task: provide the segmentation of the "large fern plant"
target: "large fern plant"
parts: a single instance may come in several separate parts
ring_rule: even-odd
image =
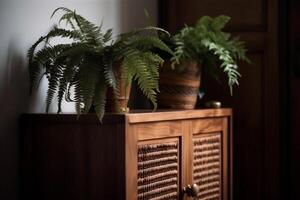
[[[162,31],[166,33],[164,30],[154,27],[149,27],[142,29],[135,30],[129,33],[122,34],[115,37],[112,36],[112,28],[103,33],[101,27],[90,22],[72,10],[65,8],[58,8],[53,12],[52,17],[59,11],[63,11],[63,15],[60,17],[59,24],[64,21],[68,28],[62,28],[58,26],[54,26],[47,34],[39,39],[28,51],[31,91],[44,75],[48,78],[48,88],[46,100],[46,112],[48,112],[51,103],[56,95],[58,102],[58,113],[62,112],[61,107],[63,99],[70,102],[75,102],[76,111],[78,115],[89,112],[92,105],[101,121],[105,112],[106,96],[108,88],[112,89],[115,97],[119,96],[119,82],[117,74],[120,69],[116,69],[115,64],[121,62],[121,69],[127,85],[134,79],[138,82],[140,88],[156,108],[156,94],[158,90],[158,67],[163,63],[163,59],[153,52],[154,49],[159,49],[171,53],[173,52],[157,37],[157,32]],[[63,38],[67,38],[71,42],[64,44],[52,44],[51,39],[56,37]],[[39,48],[37,47],[43,43],[43,47]]]
[[[179,63],[192,60],[204,65],[203,67],[210,69],[210,70],[216,66],[220,66],[223,71],[228,77],[228,84],[232,95],[232,88],[236,83],[238,86],[238,77],[241,76],[238,70],[237,60],[248,60],[245,54],[246,51],[243,43],[237,38],[232,38],[230,34],[223,31],[223,29],[229,21],[230,17],[222,15],[215,18],[212,18],[208,16],[204,16],[198,20],[195,26],[186,26],[179,31],[171,40],[169,44],[173,46],[176,55],[172,57],[173,65],[174,66]],[[185,65],[176,65],[180,67]]]

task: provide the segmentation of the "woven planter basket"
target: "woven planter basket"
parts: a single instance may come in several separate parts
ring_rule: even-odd
[[[126,89],[125,85],[125,81],[124,79],[120,79],[120,84],[119,89],[120,95],[118,99],[113,98],[113,91],[110,87],[107,92],[106,107],[106,112],[120,113],[121,112],[129,112],[128,103],[131,89],[131,85],[129,85]]]
[[[194,109],[196,104],[198,92],[199,92],[201,73],[201,67],[195,62],[186,62],[182,64],[185,66],[183,71],[172,70],[169,62],[166,62],[162,68],[161,66],[160,75],[160,79],[159,84],[160,92],[158,96],[158,104],[159,108],[184,109]]]

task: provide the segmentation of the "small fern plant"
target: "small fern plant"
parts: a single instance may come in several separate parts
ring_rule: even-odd
[[[56,95],[58,102],[58,113],[62,112],[61,105],[64,98],[68,102],[75,102],[75,106],[78,116],[82,113],[88,113],[92,105],[101,122],[105,112],[106,96],[108,89],[112,89],[114,97],[118,99],[120,82],[117,75],[120,70],[115,68],[116,64],[121,62],[121,71],[126,80],[126,84],[129,85],[132,79],[137,80],[140,88],[156,108],[156,94],[158,91],[158,68],[163,63],[163,59],[157,54],[153,53],[156,48],[167,52],[172,53],[168,46],[163,43],[156,34],[160,31],[167,33],[166,31],[155,27],[149,27],[142,29],[135,30],[129,33],[121,34],[114,38],[112,35],[112,28],[103,33],[100,26],[95,25],[74,11],[67,8],[60,7],[53,12],[52,17],[59,11],[63,12],[58,23],[65,22],[68,28],[62,28],[58,26],[54,26],[46,35],[39,38],[31,47],[28,52],[30,79],[30,92],[38,84],[41,77],[46,76],[48,80],[48,87],[46,101],[46,112],[48,112],[51,103]],[[56,37],[70,39],[70,42],[65,44],[57,44],[53,45],[50,40]],[[43,48],[37,49],[40,44],[44,44]]]
[[[177,65],[186,61],[194,61],[205,66],[202,66],[209,69],[206,71],[215,72],[213,68],[219,65],[228,78],[228,85],[230,89],[230,93],[232,94],[232,89],[235,84],[238,85],[238,77],[241,76],[238,70],[237,60],[249,61],[245,54],[246,50],[243,43],[237,38],[232,38],[230,34],[223,31],[223,29],[229,21],[230,17],[222,15],[215,18],[212,18],[208,16],[204,16],[198,20],[194,26],[187,26],[187,25],[174,35],[170,41],[170,45],[174,48],[174,56],[171,58],[172,62],[172,66],[185,66],[183,65]]]

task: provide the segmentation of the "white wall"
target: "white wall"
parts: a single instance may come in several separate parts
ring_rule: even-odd
[[[147,8],[156,20],[157,10],[157,4],[156,0],[0,0],[0,199],[6,200],[17,199],[18,169],[18,138],[17,133],[18,119],[20,114],[26,112],[44,112],[45,108],[45,97],[47,85],[45,80],[35,94],[31,97],[28,96],[28,76],[26,54],[28,48],[42,35],[44,35],[55,21],[55,19],[50,20],[50,15],[54,9],[61,6],[76,10],[77,12],[95,23],[100,24],[103,19],[103,29],[114,28],[115,33],[126,31],[134,27],[138,27],[144,25],[144,8]],[[67,112],[74,112],[73,105],[69,104],[63,104],[63,110]],[[51,109],[52,113],[56,111],[55,102]]]

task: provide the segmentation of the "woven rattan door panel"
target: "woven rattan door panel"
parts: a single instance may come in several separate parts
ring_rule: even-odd
[[[212,200],[222,200],[221,196],[222,186],[222,178],[221,180],[222,172],[222,152],[221,133],[213,133],[209,134],[201,134],[194,136],[193,141],[193,151],[194,155],[193,170],[193,177],[194,181],[199,187],[199,192],[196,199],[203,200],[209,199]]]
[[[230,163],[229,161],[231,157],[230,144],[230,138],[228,134],[229,126],[228,122],[228,118],[208,118],[202,119],[193,120],[192,124],[193,144],[192,155],[193,153],[193,162],[192,171],[193,183],[196,183],[199,187],[199,191],[196,199],[201,200],[227,200],[231,199],[230,193],[231,185],[230,179],[231,173]]]
[[[149,200],[168,199],[173,200],[178,199],[179,195],[179,173],[180,167],[179,163],[180,153],[179,144],[179,140],[176,139],[172,141],[171,140],[162,140],[157,140],[145,142],[140,142],[138,145],[138,190],[137,194],[138,196],[138,200]]]

